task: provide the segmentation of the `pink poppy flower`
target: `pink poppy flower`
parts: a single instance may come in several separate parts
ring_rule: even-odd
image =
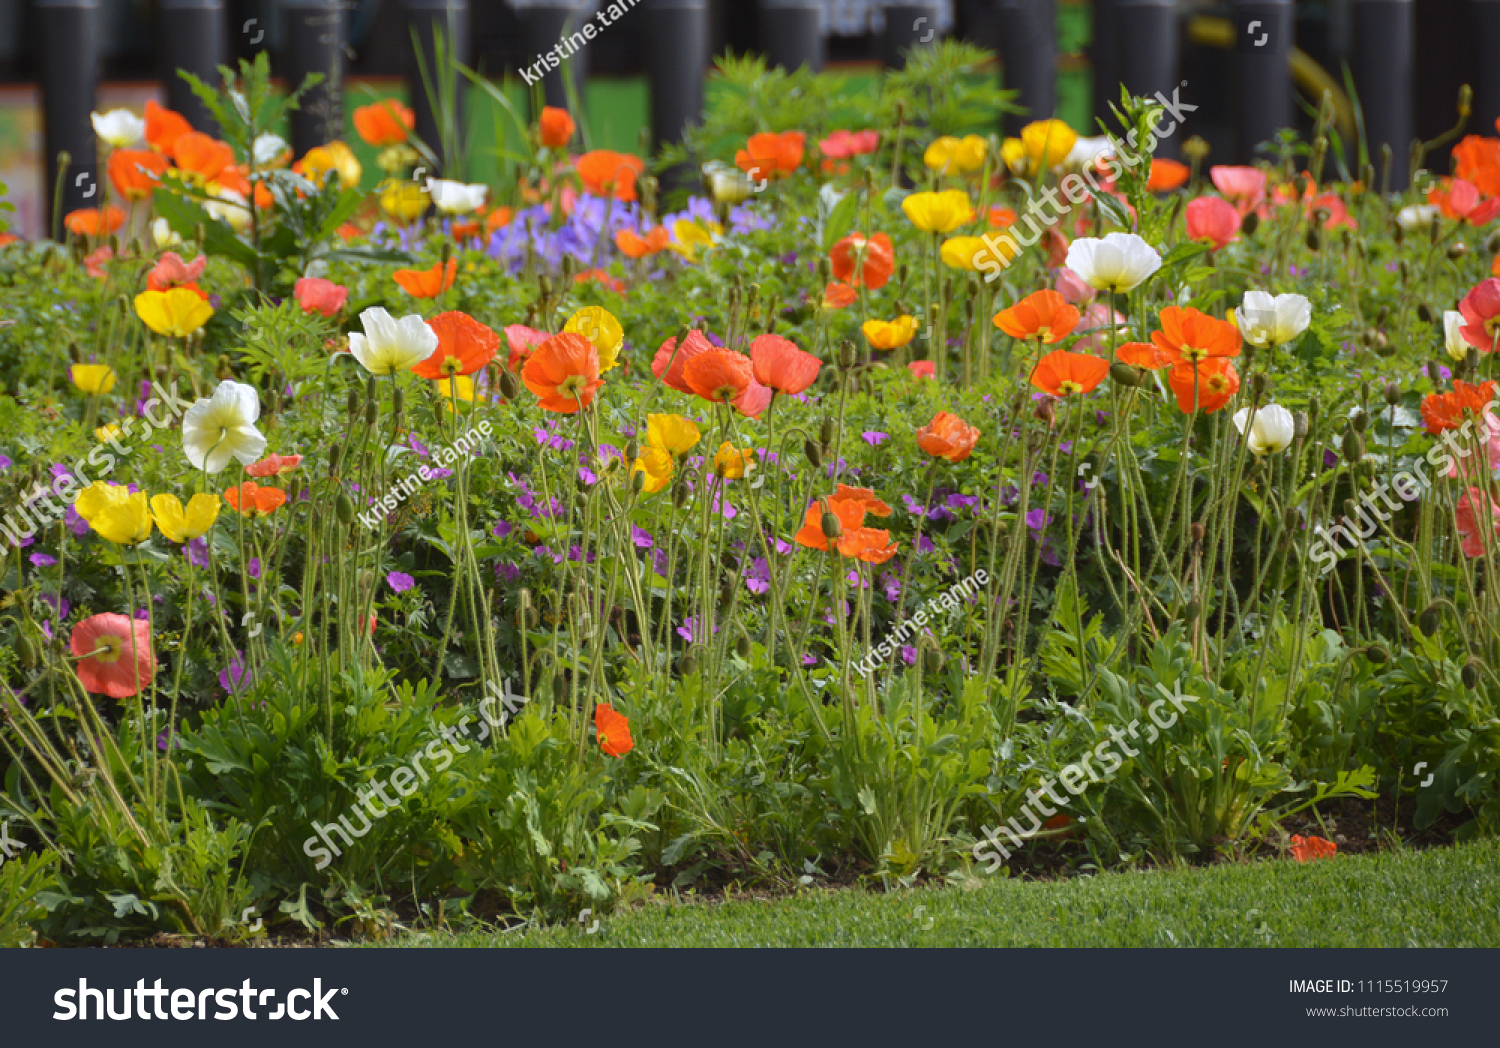
[[[151,684],[155,670],[155,660],[151,647],[149,622],[103,612],[83,620],[74,627],[70,639],[71,652],[82,660],[76,665],[76,673],[86,691],[119,699],[130,697]]]
[[[1464,554],[1471,558],[1484,555],[1487,540],[1491,548],[1500,548],[1500,508],[1490,496],[1476,488],[1470,487],[1460,498],[1455,511],[1455,519]],[[1488,500],[1490,507],[1490,535],[1488,539],[1481,533],[1475,507],[1482,500]]]
[[[1460,303],[1459,310],[1465,322],[1460,332],[1466,341],[1486,353],[1491,352],[1500,333],[1500,279],[1492,277],[1482,281],[1469,291]]]
[[[550,337],[547,333],[519,324],[507,325],[504,330],[509,348],[508,368],[515,373],[530,355],[532,351],[543,343]]]
[[[878,148],[879,132],[872,130],[853,132],[841,128],[831,133],[829,137],[819,142],[819,149],[825,157],[837,159],[847,159],[854,156],[872,153]]]
[[[1186,227],[1189,238],[1195,241],[1206,240],[1211,244],[1213,250],[1221,249],[1235,240],[1240,227],[1240,215],[1230,203],[1218,197],[1204,196],[1195,199],[1188,203],[1185,212]]]
[[[1095,303],[1085,310],[1074,332],[1087,332],[1072,346],[1072,353],[1092,353],[1102,356],[1107,356],[1109,352],[1110,340],[1108,325],[1111,312],[1107,304]],[[1113,314],[1115,325],[1118,327],[1124,324],[1127,318],[1116,310]],[[1117,334],[1115,341],[1116,347],[1126,340],[1126,332],[1122,329]]]
[[[1087,305],[1095,299],[1097,292],[1075,272],[1065,266],[1058,270],[1055,286],[1055,290],[1069,303],[1075,305]]]
[[[149,290],[162,291],[191,284],[201,277],[207,262],[207,257],[201,255],[189,263],[185,263],[176,252],[166,252],[147,276],[147,286]]]
[[[84,258],[85,269],[88,275],[95,279],[103,279],[108,275],[104,267],[114,256],[114,252],[109,246],[105,244]]]
[[[908,368],[911,374],[917,378],[926,378],[930,379],[935,377],[935,362],[928,360],[920,360],[908,363]]]
[[[1210,177],[1217,190],[1235,206],[1241,216],[1256,210],[1265,198],[1266,177],[1264,172],[1255,167],[1218,165],[1210,168]]]
[[[349,289],[322,278],[304,278],[299,279],[294,286],[294,293],[302,310],[306,313],[317,313],[325,317],[332,317],[344,307],[349,295]]]

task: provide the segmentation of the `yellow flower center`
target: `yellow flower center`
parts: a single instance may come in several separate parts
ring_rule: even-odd
[[[98,645],[105,650],[101,652],[95,657],[97,661],[108,664],[118,663],[123,653],[124,639],[116,635],[106,635],[99,638]]]
[[[1083,387],[1078,383],[1068,380],[1059,383],[1058,391],[1060,396],[1066,396],[1082,392]]]
[[[1209,350],[1188,345],[1185,345],[1181,351],[1183,357],[1196,363],[1210,356]]]

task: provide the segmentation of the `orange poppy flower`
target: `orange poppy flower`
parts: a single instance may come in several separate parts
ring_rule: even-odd
[[[539,119],[539,134],[543,145],[552,148],[565,148],[575,134],[575,122],[566,109],[549,106],[544,106]]]
[[[445,268],[440,262],[425,270],[400,269],[391,274],[396,283],[409,294],[416,298],[434,298],[451,288],[456,277],[457,259],[450,259]]]
[[[882,564],[893,558],[898,549],[898,544],[891,542],[889,531],[860,527],[844,531],[837,540],[837,548],[842,556],[853,557],[871,564]]]
[[[822,362],[815,356],[800,349],[788,339],[774,334],[763,334],[752,341],[750,356],[755,379],[764,385],[785,394],[797,394],[808,388],[817,378]]]
[[[1153,159],[1151,165],[1146,188],[1150,192],[1163,192],[1178,188],[1186,182],[1190,174],[1190,167],[1177,161],[1168,159]]]
[[[539,399],[543,409],[570,415],[590,405],[596,392],[605,383],[599,378],[600,366],[597,348],[581,335],[565,332],[549,338],[533,351],[526,361],[521,374],[524,383]]]
[[[65,226],[69,232],[81,236],[105,236],[117,230],[124,223],[125,217],[123,210],[113,206],[106,206],[102,212],[97,208],[88,208],[76,210],[67,214],[64,219]]]
[[[1220,320],[1191,307],[1170,306],[1160,312],[1161,330],[1152,334],[1153,343],[1172,358],[1173,363],[1195,363],[1211,358],[1232,358],[1238,356],[1243,344],[1243,336],[1233,324]]]
[[[283,490],[271,487],[262,487],[247,480],[237,488],[232,488],[224,492],[225,501],[232,507],[249,517],[266,516],[285,503],[287,496]]]
[[[1032,373],[1030,381],[1032,385],[1054,397],[1065,397],[1077,394],[1086,394],[1098,386],[1109,370],[1109,362],[1091,355],[1061,351],[1054,351],[1041,358]]]
[[[746,149],[738,150],[735,157],[735,164],[752,179],[779,179],[790,175],[802,163],[805,147],[805,134],[796,130],[782,133],[764,132],[753,135],[748,139]]]
[[[200,132],[193,131],[178,137],[173,146],[172,155],[179,170],[184,174],[199,180],[204,183],[215,181],[222,172],[234,163],[234,153],[229,145]]]
[[[822,529],[822,507],[814,501],[806,510],[803,527],[794,535],[794,541],[805,547],[825,551],[829,550],[828,540]],[[828,499],[829,510],[838,519],[843,532],[851,532],[862,529],[865,513],[865,507],[857,501]]]
[[[658,350],[651,365],[653,374],[662,380],[665,385],[680,392],[692,394],[694,390],[687,384],[685,373],[687,364],[696,357],[715,348],[702,332],[691,330],[679,350],[675,336],[666,340]]]
[[[670,232],[663,226],[658,226],[648,232],[644,238],[631,229],[620,229],[615,235],[615,242],[620,251],[628,257],[636,259],[652,255],[666,249],[671,242]]]
[[[952,463],[961,462],[971,454],[981,434],[978,428],[971,426],[959,417],[940,410],[927,426],[920,428],[917,433],[919,447],[928,454],[945,459]]]
[[[148,99],[145,105],[146,140],[152,148],[168,156],[172,155],[176,141],[182,136],[193,132],[191,125],[179,114],[156,103],[154,99]]]
[[[1117,357],[1121,362],[1155,371],[1176,362],[1174,357],[1160,349],[1153,343],[1131,342],[1120,345],[1115,352]]]
[[[1321,837],[1303,837],[1295,834],[1291,839],[1290,852],[1298,862],[1306,862],[1321,858],[1332,857],[1337,851],[1337,844]]]
[[[265,459],[245,467],[246,473],[252,477],[263,478],[280,475],[294,471],[301,463],[304,458],[300,455],[283,456],[278,454],[272,454]]]
[[[415,113],[395,99],[388,99],[383,101],[355,109],[352,117],[355,128],[361,139],[371,146],[384,147],[404,142],[415,125]]]
[[[853,487],[839,483],[833,496],[829,498],[830,503],[850,503],[860,506],[863,511],[882,518],[891,516],[892,510],[890,506],[874,494],[873,489]]]
[[[850,283],[856,288],[862,285],[876,291],[887,283],[895,271],[894,248],[887,234],[877,233],[868,239],[856,232],[842,238],[830,251],[832,273],[836,281]]]
[[[462,312],[450,311],[435,316],[426,323],[440,339],[437,349],[427,358],[414,365],[411,370],[420,377],[435,380],[450,378],[455,375],[469,375],[483,367],[493,359],[499,347],[499,335],[489,327]]]
[[[157,181],[167,168],[167,161],[163,156],[151,150],[118,149],[110,154],[107,164],[108,176],[117,193],[127,200],[139,200],[149,197]]]
[[[607,703],[596,704],[595,717],[595,724],[598,743],[602,752],[609,756],[620,757],[629,752],[633,747],[633,741],[629,727],[628,719]]]
[[[683,369],[683,379],[692,392],[712,402],[733,402],[749,388],[753,379],[753,370],[751,360],[741,354],[714,347],[691,358]]]
[[[830,282],[825,288],[823,301],[824,309],[842,309],[854,303],[858,298],[857,292],[847,284],[840,282]]]
[[[1046,289],[1032,293],[993,317],[993,323],[1008,335],[1019,340],[1035,339],[1045,343],[1055,343],[1070,334],[1080,320],[1080,311],[1055,290]]]
[[[1209,357],[1197,365],[1185,362],[1174,364],[1168,376],[1168,384],[1177,396],[1179,408],[1185,415],[1193,412],[1196,397],[1197,409],[1205,413],[1213,413],[1228,404],[1240,387],[1240,379],[1233,365],[1225,357]]]
[[[1484,196],[1500,196],[1500,140],[1477,135],[1468,135],[1451,151],[1456,164],[1455,177],[1471,182]]]
[[[357,224],[346,222],[337,227],[335,231],[342,241],[349,242],[365,235],[363,230]]]
[[[637,175],[645,170],[645,163],[637,157],[608,150],[596,150],[578,157],[576,168],[585,192],[597,196],[613,196],[620,201],[632,201],[636,199],[635,187]]]
[[[1010,208],[999,206],[990,206],[987,217],[987,222],[990,227],[996,229],[1005,229],[1015,224],[1018,218],[1016,211]]]
[[[1475,386],[1458,379],[1449,393],[1435,393],[1425,397],[1421,405],[1421,411],[1428,434],[1436,435],[1444,431],[1458,428],[1463,424],[1466,412],[1479,414],[1495,395],[1496,382],[1491,380]]]

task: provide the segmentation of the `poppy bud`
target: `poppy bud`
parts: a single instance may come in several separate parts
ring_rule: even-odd
[[[1390,656],[1389,652],[1382,645],[1370,645],[1363,652],[1365,658],[1374,665],[1383,665],[1388,663]]]
[[[823,459],[821,449],[818,444],[809,439],[804,442],[804,453],[810,464],[815,468],[821,467]]]
[[[1500,230],[1489,236],[1486,241],[1485,246],[1486,251],[1491,254],[1500,253]]]
[[[1451,260],[1457,260],[1467,254],[1468,250],[1467,246],[1461,241],[1457,241],[1447,247],[1447,257]]]
[[[1471,345],[1466,348],[1465,363],[1468,370],[1472,373],[1477,372],[1479,364],[1479,349]]]
[[[1301,515],[1299,510],[1295,507],[1289,507],[1286,511],[1283,517],[1283,528],[1288,531],[1292,531],[1296,529],[1301,522]]]
[[[1259,220],[1258,214],[1253,211],[1244,216],[1241,222],[1241,230],[1248,236],[1253,235],[1258,228]]]
[[[73,362],[77,363],[81,362],[80,351],[76,341],[69,341],[67,349],[68,355]]]
[[[1384,389],[1384,399],[1389,406],[1394,406],[1399,402],[1400,394],[1399,386],[1393,381],[1388,381]]]
[[[1441,626],[1443,608],[1440,603],[1434,602],[1421,612],[1418,618],[1418,628],[1426,636],[1433,636]]]
[[[352,422],[357,419],[360,413],[360,399],[358,391],[352,388],[348,391],[347,402],[347,411],[349,419]]]
[[[1368,413],[1363,410],[1359,410],[1351,418],[1351,426],[1356,432],[1361,433],[1365,432],[1368,428],[1369,418]]]
[[[367,425],[374,426],[378,419],[379,405],[377,400],[372,398],[366,401],[365,406],[365,420]]]
[[[1399,273],[1401,282],[1404,286],[1409,278],[1410,267],[1406,259],[1399,260]]]
[[[1205,527],[1201,521],[1195,521],[1190,526],[1190,534],[1192,541],[1196,544],[1201,544],[1204,540],[1206,533]]]
[[[835,420],[830,417],[824,417],[820,423],[819,438],[819,443],[825,446],[832,444],[836,435],[836,425]]]
[[[13,643],[13,649],[23,667],[30,668],[34,666],[38,659],[38,653],[34,641],[24,632],[18,632]]]
[[[822,515],[821,522],[821,528],[825,537],[829,539],[836,539],[842,535],[842,526],[838,517],[833,513],[825,510]]]
[[[1041,421],[1046,422],[1049,426],[1053,423],[1055,416],[1054,402],[1050,399],[1046,399],[1039,402],[1034,411],[1034,417]]]
[[[1307,437],[1309,430],[1309,417],[1307,413],[1303,411],[1297,411],[1293,413],[1294,431],[1294,439],[1299,440],[1303,440]]]
[[[561,268],[561,275],[564,282],[571,281],[574,271],[574,259],[570,256],[564,255],[562,259]]]
[[[1353,236],[1347,227],[1342,230],[1341,238],[1343,247],[1347,252],[1353,248]]]
[[[1186,625],[1191,626],[1196,622],[1201,613],[1201,604],[1197,597],[1188,601],[1184,608],[1183,620]]]
[[[927,673],[936,675],[941,672],[944,661],[942,653],[938,650],[929,648],[924,653],[924,668]]]
[[[525,629],[535,630],[540,624],[540,617],[538,612],[533,608],[523,608],[521,619]]]
[[[1480,667],[1477,660],[1472,658],[1462,666],[1460,673],[1461,680],[1466,688],[1472,690],[1476,688],[1480,681]]]
[[[405,404],[405,391],[397,385],[393,392],[393,406],[394,412],[398,415],[403,412]]]
[[[288,493],[288,501],[293,502],[298,501],[301,496],[303,489],[303,481],[301,475],[293,478],[289,486]]]
[[[853,368],[858,361],[858,352],[854,342],[846,339],[841,341],[839,345],[839,366],[846,370]]]
[[[1306,245],[1310,251],[1316,252],[1320,250],[1321,246],[1321,237],[1319,231],[1315,225],[1308,229],[1305,239]]]
[[[831,275],[830,261],[825,257],[819,259],[818,268],[820,282],[825,284],[829,282]]]
[[[1138,387],[1144,382],[1144,373],[1141,369],[1122,362],[1115,362],[1110,365],[1109,372],[1111,378],[1116,384],[1133,388]]]
[[[626,460],[633,463],[639,456],[639,445],[637,440],[631,439],[627,444],[625,450],[625,456]]]
[[[736,641],[735,649],[736,653],[741,659],[748,660],[752,653],[752,644],[749,638],[742,634]]]
[[[569,693],[569,686],[567,680],[560,675],[553,677],[552,684],[554,699],[557,703],[562,703],[567,701]]]
[[[502,394],[507,400],[514,400],[519,393],[520,383],[515,374],[509,370],[501,368],[500,372],[499,383]]]
[[[336,474],[339,468],[342,456],[342,444],[335,442],[329,447],[329,469],[331,474]]]
[[[1417,311],[1418,318],[1424,323],[1434,323],[1434,317],[1430,307],[1425,301],[1418,304]]]
[[[678,483],[673,487],[672,497],[674,506],[680,509],[686,504],[690,496],[690,492],[685,481],[680,479]],[[643,472],[640,476],[644,476]]]
[[[904,287],[907,280],[908,270],[907,263],[901,262],[897,268],[897,283],[899,287]],[[1500,252],[1500,246],[1495,249]],[[1500,233],[1495,235],[1500,238]]]
[[[1435,360],[1429,362],[1426,370],[1430,381],[1436,386],[1440,387],[1442,382],[1440,364]]]
[[[341,523],[347,525],[353,522],[355,515],[355,508],[351,498],[346,492],[340,492],[335,503],[336,514]]]
[[[1317,395],[1314,394],[1309,397],[1307,410],[1309,415],[1310,425],[1315,425],[1321,413],[1321,402]]]
[[[685,653],[680,659],[678,664],[680,675],[685,677],[695,675],[698,671],[698,666],[696,657],[690,653]]]
[[[1252,376],[1251,383],[1253,394],[1257,402],[1263,398],[1266,392],[1268,385],[1268,376],[1263,372],[1257,372]]]
[[[1404,241],[1405,232],[1403,228],[1393,220],[1392,239],[1397,246],[1401,246]]]
[[[1343,456],[1346,462],[1357,462],[1363,458],[1365,451],[1362,439],[1352,427],[1345,432],[1342,442]]]

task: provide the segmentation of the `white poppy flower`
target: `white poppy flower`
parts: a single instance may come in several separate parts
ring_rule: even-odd
[[[1254,420],[1247,435],[1247,446],[1254,455],[1283,451],[1290,445],[1294,437],[1294,419],[1292,413],[1283,406],[1274,403],[1265,405],[1254,411]],[[1246,434],[1246,426],[1249,421],[1252,409],[1243,407],[1233,417],[1234,424],[1242,434]]]
[[[435,206],[441,211],[448,214],[465,214],[476,210],[484,204],[487,194],[487,186],[480,184],[466,184],[454,181],[429,178],[426,184],[426,190]]]
[[[236,191],[220,186],[215,186],[209,189],[212,198],[203,202],[203,207],[209,214],[226,222],[234,232],[239,233],[249,229],[251,222],[251,218],[246,197]]]
[[[1160,268],[1161,260],[1158,252],[1136,234],[1113,232],[1102,238],[1079,238],[1070,245],[1065,264],[1091,286],[1099,290],[1130,292]]]
[[[1311,305],[1306,297],[1295,294],[1285,294],[1274,296],[1260,290],[1247,290],[1235,318],[1236,323],[1246,341],[1261,348],[1290,343],[1303,333],[1311,323]]]
[[[254,140],[252,151],[254,162],[257,167],[273,165],[277,160],[283,156],[288,148],[288,143],[280,136],[270,133],[263,133]]]
[[[113,110],[103,114],[91,112],[91,121],[96,134],[113,148],[128,148],[140,142],[145,136],[146,125],[144,119],[124,108]]]
[[[213,474],[221,471],[234,459],[247,466],[260,459],[268,443],[256,427],[260,406],[257,392],[252,386],[225,379],[218,385],[211,397],[199,399],[185,413],[183,421],[183,448],[193,467]]]
[[[1462,335],[1461,330],[1467,323],[1461,311],[1444,311],[1443,318],[1445,351],[1456,361],[1463,361],[1466,357],[1470,344]]]
[[[1429,228],[1438,218],[1440,214],[1440,208],[1434,205],[1411,205],[1399,210],[1396,216],[1396,221],[1401,228],[1408,232]]]
[[[431,355],[438,345],[438,336],[417,313],[396,320],[383,308],[371,307],[360,315],[365,334],[354,332],[349,335],[351,351],[360,364],[373,374],[384,375],[409,368]]]
[[[1113,145],[1107,136],[1079,137],[1063,162],[1064,167],[1080,169],[1092,166],[1102,159],[1112,158],[1115,154]]]
[[[163,250],[183,244],[182,237],[172,229],[167,219],[163,217],[158,217],[152,222],[151,231],[153,239],[159,250]]]

